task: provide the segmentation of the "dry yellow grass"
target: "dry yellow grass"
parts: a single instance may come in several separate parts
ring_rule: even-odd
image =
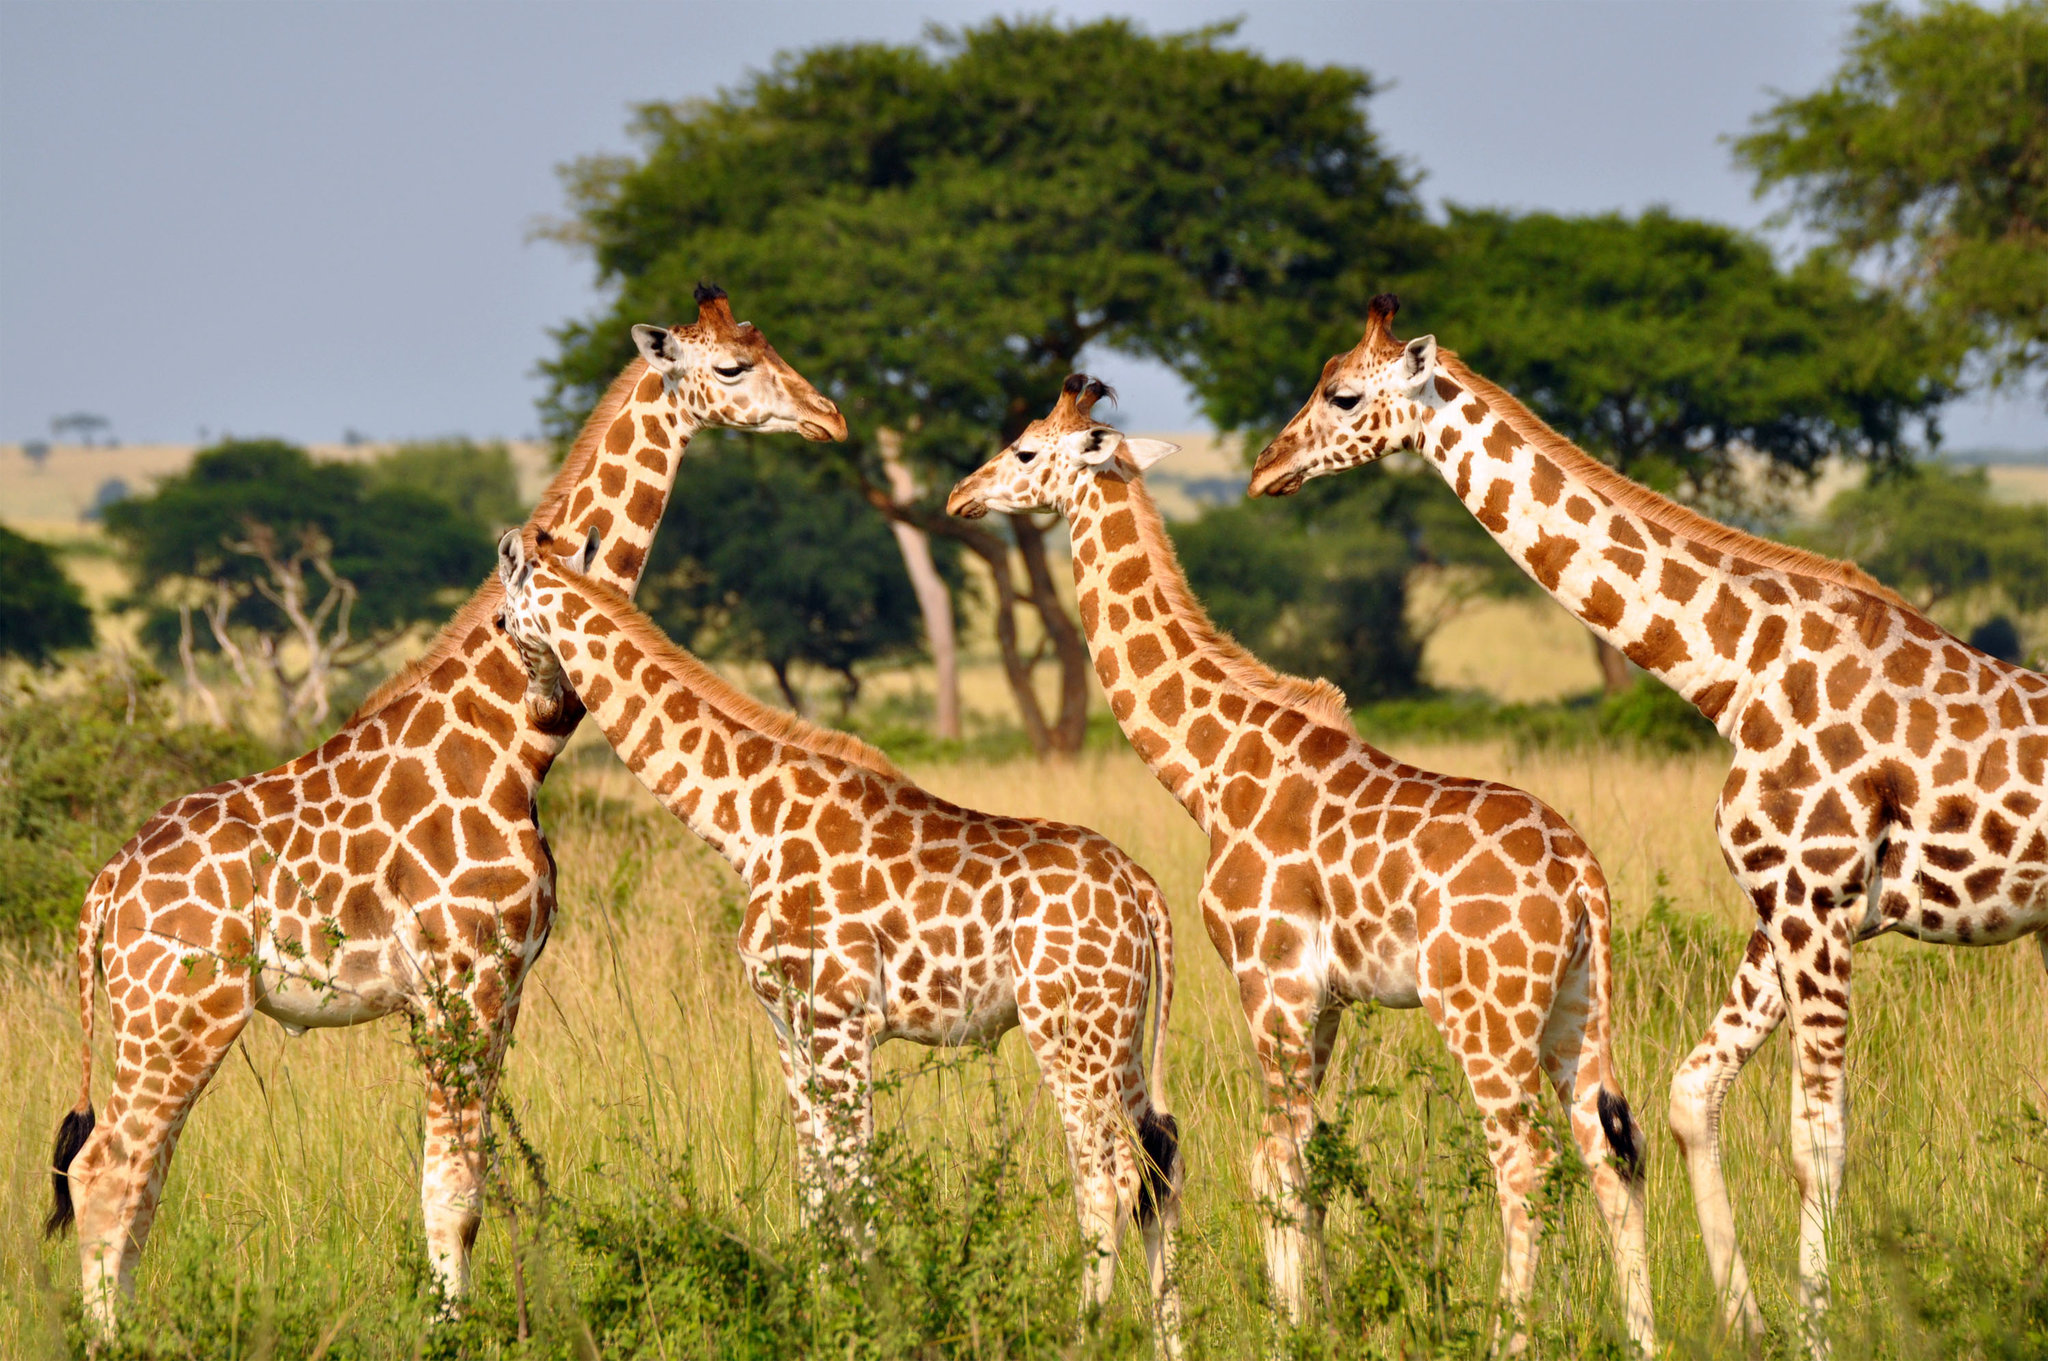
[[[600,1166],[642,1147],[689,1152],[702,1185],[719,1196],[765,1187],[768,1220],[789,1222],[791,1147],[767,1025],[742,987],[731,946],[740,900],[734,879],[585,734],[549,788],[548,818],[561,865],[563,914],[527,1001],[506,1087],[567,1197],[603,1195],[614,1181]],[[180,1249],[206,1242],[230,1277],[327,1292],[334,1313],[407,1290],[421,1249],[415,1196],[421,1088],[397,1022],[291,1039],[259,1017],[192,1118],[140,1281],[143,1296],[166,1289]],[[2048,1098],[2048,987],[2033,947],[1974,952],[1883,942],[1858,954],[1853,1147],[1838,1295],[1846,1354],[1898,1344],[1889,1262],[1855,1247],[1901,1209],[1941,1235],[2020,1253],[2043,1181],[1986,1133]],[[1590,838],[1615,882],[1621,922],[1637,926],[1661,890],[1678,916],[1628,938],[1617,971],[1620,1070],[1650,1145],[1653,1278],[1664,1332],[1702,1338],[1712,1314],[1688,1193],[1661,1120],[1667,1076],[1716,1007],[1743,917],[1710,835],[1710,810],[1722,773],[1712,757],[1660,760],[1609,753],[1516,756],[1500,748],[1433,746],[1398,753],[1434,766],[1511,779],[1550,800]],[[1064,765],[961,763],[912,771],[938,793],[985,808],[1056,816],[1101,828],[1154,871],[1175,907],[1181,964],[1169,1070],[1191,1168],[1184,1267],[1198,1355],[1254,1355],[1264,1334],[1254,1212],[1243,1173],[1257,1110],[1243,1020],[1193,908],[1206,848],[1192,825],[1129,753],[1119,748]],[[0,968],[0,1083],[17,1095],[0,1119],[7,1212],[0,1220],[0,1356],[33,1356],[53,1346],[52,1319],[77,1281],[70,1247],[39,1244],[49,1138],[76,1084],[76,1014],[68,962],[16,960]],[[1378,1013],[1349,1023],[1323,1106],[1349,1105],[1366,1160],[1397,1187],[1418,1179],[1468,1117],[1410,1071],[1442,1050],[1420,1013]],[[1739,1221],[1770,1317],[1787,1320],[1796,1201],[1783,1136],[1787,1071],[1782,1040],[1768,1047],[1729,1105],[1727,1147]],[[926,1051],[891,1045],[882,1068],[905,1078],[881,1118],[916,1141],[971,1139],[990,1109],[985,1064],[1028,1126],[1026,1180],[1064,1185],[1059,1139],[1022,1045],[1011,1037],[993,1059],[926,1071]],[[1542,1317],[1608,1317],[1605,1252],[1582,1196],[1547,1244],[1536,1304]],[[1459,1292],[1489,1298],[1498,1236],[1489,1190],[1432,1195]],[[509,1269],[503,1224],[489,1222],[480,1241],[479,1276],[502,1283]],[[1043,1252],[1071,1243],[1071,1218],[1057,1199],[1043,1215]],[[1131,1247],[1119,1308],[1142,1296],[1141,1263]],[[1709,925],[1707,945],[1669,920]]]

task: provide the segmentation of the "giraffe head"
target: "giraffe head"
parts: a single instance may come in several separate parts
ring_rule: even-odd
[[[1080,488],[1090,479],[1102,477],[1130,478],[1179,447],[1164,441],[1129,438],[1091,416],[1093,407],[1104,395],[1114,400],[1114,391],[1100,381],[1078,373],[1067,376],[1053,412],[1029,426],[988,463],[959,482],[948,497],[948,512],[972,520],[993,510],[1017,514],[1045,508],[1070,509]]]
[[[535,531],[534,549],[528,549],[523,528],[510,529],[500,538],[498,572],[504,599],[494,622],[519,652],[528,675],[527,704],[535,724],[550,731],[574,711],[574,696],[570,693],[548,629],[548,617],[559,604],[564,581],[555,571],[559,568],[586,575],[598,554],[600,535],[593,528],[581,544],[565,546],[545,530]]]
[[[639,352],[677,400],[693,426],[798,433],[813,441],[844,440],[848,430],[839,409],[783,360],[755,326],[735,320],[723,288],[701,283],[694,294],[699,308],[695,323],[667,328],[642,324],[631,328]]]
[[[1387,453],[1420,443],[1427,415],[1441,402],[1434,381],[1438,369],[1436,338],[1427,335],[1403,343],[1392,336],[1391,323],[1400,303],[1393,294],[1382,294],[1371,301],[1365,335],[1354,348],[1327,361],[1316,390],[1307,403],[1258,456],[1249,488],[1249,495],[1289,495],[1307,480],[1375,460]]]

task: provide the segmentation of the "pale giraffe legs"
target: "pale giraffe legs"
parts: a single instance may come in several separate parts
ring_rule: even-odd
[[[450,1313],[470,1288],[470,1255],[481,1223],[483,1176],[482,1124],[486,1108],[485,1101],[476,1095],[459,1093],[430,1080],[427,1089],[426,1129],[423,1147],[421,1190],[423,1226],[430,1267],[440,1294],[443,1314]]]
[[[217,1071],[254,1009],[246,977],[229,977],[215,981],[204,1012],[188,1001],[168,1025],[159,1025],[154,1010],[128,1011],[113,1003],[116,1067],[113,1088],[99,1123],[67,1171],[77,1220],[83,1308],[89,1328],[103,1337],[112,1331],[118,1309],[132,1295],[134,1271],[156,1216],[176,1144],[193,1106]]]
[[[1726,1095],[1751,1057],[1782,1022],[1787,1010],[1769,935],[1760,927],[1753,934],[1716,1019],[1673,1078],[1668,1120],[1686,1162],[1712,1278],[1722,1305],[1725,1327],[1756,1337],[1762,1334],[1762,1319],[1736,1237],[1732,1207],[1724,1175],[1720,1147],[1721,1115]]]
[[[1240,975],[1240,992],[1248,1017],[1266,1016],[1265,1028],[1254,1036],[1266,1090],[1265,1134],[1251,1158],[1251,1189],[1262,1220],[1262,1235],[1269,1280],[1283,1316],[1290,1325],[1299,1325],[1307,1315],[1307,1278],[1321,1266],[1322,1211],[1307,1196],[1303,1156],[1316,1124],[1313,1103],[1333,1048],[1342,1009],[1328,1006],[1315,1013],[1298,1014],[1279,999],[1272,980],[1260,973]]]
[[[461,989],[437,988],[430,993],[426,1013],[414,1022],[413,1042],[426,1074],[426,1112],[421,1168],[422,1222],[430,1268],[440,1294],[442,1315],[449,1316],[470,1291],[472,1250],[481,1225],[487,1164],[492,1154],[485,1137],[488,1112],[517,1015],[523,969],[505,960],[486,961],[465,977]],[[486,1020],[477,999],[490,994],[506,999],[495,1021]]]
[[[1620,1084],[1606,1067],[1608,1039],[1591,1013],[1590,956],[1583,950],[1570,966],[1541,1036],[1543,1062],[1568,1117],[1571,1135],[1586,1166],[1611,1245],[1626,1327],[1638,1350],[1646,1356],[1655,1354],[1654,1317],[1648,1277],[1645,1186],[1639,1170],[1621,1166],[1606,1136],[1598,1104],[1603,1085],[1619,1095]]]
[[[865,1012],[828,1010],[816,999],[784,995],[772,974],[757,979],[755,991],[776,1025],[779,1055],[791,1106],[805,1222],[820,1225],[835,1206],[846,1229],[865,1235],[868,1182],[867,1151],[873,1136],[872,1061],[874,1028]]]
[[[1802,1327],[1810,1355],[1825,1358],[1830,1350],[1826,1335],[1826,1314],[1830,1306],[1829,1240],[1834,1228],[1846,1155],[1847,1091],[1845,1067],[1849,1013],[1848,993],[1857,914],[1845,906],[1818,918],[1782,914],[1773,924],[1772,943],[1786,997],[1794,1050],[1791,1111],[1791,1154],[1801,1193],[1800,1288]]]
[[[1092,1083],[1078,1068],[1101,1059],[1079,1054],[1062,1016],[1035,1021],[1027,1016],[1024,1029],[1044,1079],[1052,1091],[1065,1133],[1084,1254],[1081,1302],[1084,1314],[1103,1308],[1112,1293],[1118,1252],[1124,1230],[1140,1213],[1151,1186],[1166,1181],[1142,1226],[1153,1308],[1155,1347],[1161,1357],[1181,1356],[1181,1307],[1175,1253],[1182,1166],[1176,1149],[1165,1152],[1166,1168],[1150,1167],[1141,1132],[1152,1113],[1146,1093],[1139,1034],[1115,1037],[1104,1071]]]

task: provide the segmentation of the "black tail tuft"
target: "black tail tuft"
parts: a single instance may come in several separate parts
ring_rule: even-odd
[[[1644,1164],[1640,1136],[1625,1098],[1602,1087],[1597,1098],[1597,1109],[1605,1137],[1625,1177],[1633,1183],[1643,1178]]]
[[[52,1158],[53,1207],[44,1225],[45,1237],[54,1236],[74,1220],[74,1211],[67,1174],[71,1164],[95,1128],[95,1114],[89,1106],[81,1110],[73,1110],[64,1117],[56,1136]]]
[[[1138,1122],[1138,1133],[1144,1159],[1136,1218],[1140,1225],[1149,1224],[1158,1214],[1161,1206],[1172,1193],[1177,1171],[1179,1132],[1176,1117],[1149,1112]]]

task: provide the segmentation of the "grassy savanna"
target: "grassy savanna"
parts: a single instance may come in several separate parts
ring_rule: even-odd
[[[621,1263],[660,1257],[672,1222],[697,1215],[766,1261],[796,1241],[791,1140],[767,1022],[745,991],[731,946],[741,901],[737,881],[584,733],[548,788],[543,812],[561,865],[563,911],[525,1007],[505,1086],[510,1108],[552,1174],[556,1229],[536,1240],[529,1187],[518,1274],[533,1354],[580,1354],[616,1320]],[[477,1318],[465,1329],[433,1331],[424,1299],[416,1188],[421,1090],[402,1024],[392,1022],[294,1039],[259,1017],[193,1115],[140,1276],[134,1340],[165,1356],[521,1354],[510,1218],[494,1208],[479,1241]],[[2039,1338],[2048,1162],[2037,1112],[2048,1108],[2048,984],[2035,949],[1939,950],[1886,940],[1858,952],[1852,1067],[1854,1114],[1833,1326],[1844,1355],[1949,1356],[1981,1322],[1986,1355],[2024,1355],[2024,1308]],[[1649,1146],[1652,1276],[1661,1329],[1680,1355],[1711,1354],[1714,1313],[1686,1183],[1661,1122],[1667,1077],[1710,1018],[1744,935],[1743,917],[1709,830],[1719,759],[1436,745],[1400,753],[1425,764],[1508,778],[1543,795],[1589,836],[1616,884],[1619,1064]],[[1302,1355],[1474,1355],[1482,1351],[1499,1245],[1493,1195],[1468,1097],[1421,1013],[1356,1013],[1348,1022],[1321,1108],[1345,1135],[1313,1151],[1331,1195],[1330,1308],[1294,1345]],[[1154,871],[1172,902],[1181,953],[1168,1076],[1190,1167],[1182,1259],[1194,1355],[1256,1355],[1269,1334],[1253,1207],[1244,1172],[1258,1108],[1243,1019],[1194,909],[1205,847],[1189,821],[1120,743],[1062,765],[960,762],[912,768],[936,792],[985,808],[1050,815],[1098,826]],[[1074,1232],[1059,1136],[1022,1044],[1011,1036],[992,1057],[888,1046],[879,1125],[926,1176],[944,1234],[1018,1131],[999,1200],[1025,1245],[1015,1271],[1058,1336],[1043,1351],[1144,1352],[1142,1257],[1132,1241],[1111,1317],[1095,1335],[1072,1333]],[[65,1354],[76,1311],[72,1244],[42,1245],[50,1132],[76,1090],[77,1016],[69,959],[22,956],[0,967],[7,1212],[0,1230],[0,1355]],[[1777,1349],[1790,1347],[1797,1196],[1785,1150],[1787,1056],[1781,1039],[1766,1047],[1729,1104],[1726,1144],[1737,1214]],[[1598,1220],[1583,1186],[1557,1177],[1533,1323],[1543,1354],[1579,1356],[1620,1348]],[[676,1298],[650,1286],[631,1307],[641,1344],[619,1354],[712,1355],[731,1341],[660,1324]],[[970,1327],[916,1354],[1000,1354]]]

